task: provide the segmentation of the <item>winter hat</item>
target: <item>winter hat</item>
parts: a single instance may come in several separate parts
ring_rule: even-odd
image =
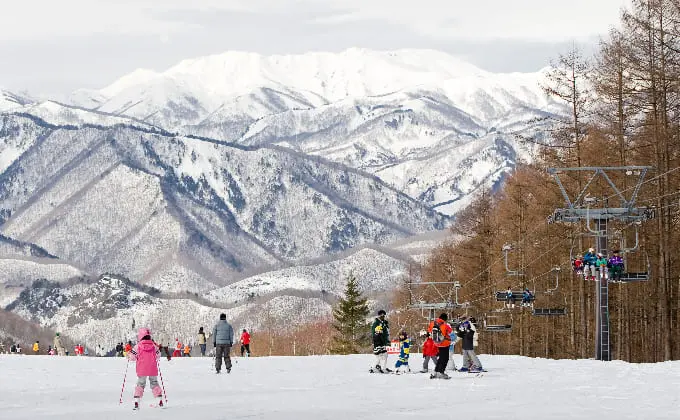
[[[58,331],[56,334],[57,337],[61,335],[60,334]]]
[[[441,313],[443,314],[440,314],[439,318],[444,321],[447,321],[448,319],[448,317],[446,313]]]
[[[148,335],[149,335],[150,337],[151,333],[150,329],[143,327],[138,330],[138,332],[137,337],[140,342],[144,337]]]
[[[226,314],[222,313],[221,315],[220,313],[220,320],[226,320]]]
[[[378,316],[385,315],[387,315],[387,311],[386,313],[384,309],[382,309],[378,311]]]

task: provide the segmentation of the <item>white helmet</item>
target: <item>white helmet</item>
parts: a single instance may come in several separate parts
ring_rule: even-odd
[[[595,252],[595,249],[593,248],[589,248],[588,252],[593,253]]]

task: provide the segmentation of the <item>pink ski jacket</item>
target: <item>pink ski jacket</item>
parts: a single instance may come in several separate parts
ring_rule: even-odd
[[[140,340],[134,347],[132,351],[128,354],[129,360],[136,362],[136,372],[139,377],[144,376],[158,376],[158,361],[160,356],[160,352],[156,343],[152,340]]]

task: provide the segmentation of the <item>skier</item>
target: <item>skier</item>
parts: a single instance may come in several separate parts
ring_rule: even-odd
[[[183,345],[179,340],[180,339],[176,338],[175,347],[175,349],[172,356],[175,357],[182,357],[182,353]]]
[[[186,357],[190,357],[191,355],[191,348],[189,344],[186,344],[184,347],[184,356]]]
[[[625,269],[623,258],[620,255],[620,250],[614,250],[613,253],[608,262],[609,269],[611,274],[610,278],[614,281],[619,281]]]
[[[126,343],[124,347],[123,354],[125,356],[131,351],[133,347],[131,341],[131,340]]]
[[[248,358],[249,356],[250,358],[250,335],[246,329],[243,329],[242,334],[240,339],[241,343],[240,352],[241,350],[241,357],[243,357],[245,352]]]
[[[373,348],[373,352],[376,357],[376,362],[375,367],[370,369],[369,372],[374,373],[384,373],[391,372],[391,370],[387,368],[387,356],[388,358],[387,348],[390,344],[389,333],[389,325],[388,320],[385,319],[387,313],[383,310],[378,310],[378,316],[374,321],[372,325]]]
[[[35,355],[39,353],[39,341],[36,341],[33,345],[32,349]]]
[[[474,338],[475,332],[471,323],[466,320],[460,324],[456,333],[463,341],[462,348],[463,346],[463,361],[460,371],[468,371],[472,373],[478,373],[484,370],[474,351]]]
[[[579,254],[572,262],[573,271],[578,275],[583,275],[584,264],[583,263],[583,257]]]
[[[533,294],[531,292],[528,288],[525,288],[523,292],[522,303],[522,307],[527,307],[531,306],[531,302],[533,298]]]
[[[395,373],[399,374],[403,372],[410,372],[410,368],[408,364],[410,349],[410,340],[406,332],[402,331],[399,335],[400,348],[400,352],[399,357],[395,365]]]
[[[204,328],[200,327],[198,332],[197,341],[199,345],[202,357],[203,356],[205,356],[206,348],[206,336],[204,332]]]
[[[61,342],[60,334],[61,333],[57,332],[54,339],[53,346],[56,350],[58,355],[61,356],[66,356],[66,352]]]
[[[420,337],[426,338],[423,344],[423,348],[422,352],[423,356],[423,368],[420,373],[427,373],[429,370],[429,361],[433,360],[435,367],[437,363],[438,349],[428,332],[424,330],[420,332]]]
[[[22,349],[20,345],[21,344],[17,344],[16,349],[17,354],[21,354]]]
[[[160,352],[157,345],[151,338],[151,331],[147,328],[140,328],[137,335],[138,339],[138,343],[130,351],[127,355],[130,361],[136,362],[136,371],[138,378],[134,393],[134,410],[138,410],[140,401],[143,396],[145,384],[146,386],[147,377],[154,397],[158,399],[158,406],[163,408],[162,390],[158,382],[158,377],[159,371],[158,364],[160,357]]]
[[[507,290],[506,293],[506,307],[509,308],[514,308],[515,306],[515,299],[514,294],[510,286]]]
[[[116,357],[123,357],[123,353],[124,347],[122,342],[121,342],[117,344],[115,348],[116,353]]]
[[[608,261],[606,257],[601,253],[598,253],[597,256],[596,265],[597,269],[600,273],[601,278],[604,279],[608,279]]]
[[[449,349],[451,342],[452,327],[447,323],[448,317],[446,313],[442,313],[437,320],[431,322],[428,331],[438,348],[438,357],[435,369],[435,373],[430,376],[431,379],[437,378],[442,379],[451,379],[445,372],[449,359]]]
[[[233,344],[233,328],[226,320],[226,314],[222,313],[219,321],[215,326],[213,330],[213,343],[216,351],[215,364],[216,373],[219,374],[222,366],[222,358],[224,358],[225,367],[228,373],[230,373],[232,366],[230,355],[231,348]]]
[[[10,354],[13,354],[17,352],[16,350],[17,348],[16,344],[12,344],[10,348]]]
[[[595,270],[597,258],[594,248],[589,248],[588,252],[584,254],[583,259],[583,274],[585,279],[595,280]]]

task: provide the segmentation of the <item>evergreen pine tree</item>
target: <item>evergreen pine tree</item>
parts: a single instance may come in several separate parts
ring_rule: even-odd
[[[361,349],[367,346],[369,341],[369,325],[366,321],[369,311],[366,298],[362,297],[356,277],[351,273],[347,276],[347,283],[345,291],[345,296],[339,300],[333,311],[333,315],[335,320],[333,326],[337,333],[333,339],[333,348],[331,349],[334,354],[350,354],[359,353]]]

